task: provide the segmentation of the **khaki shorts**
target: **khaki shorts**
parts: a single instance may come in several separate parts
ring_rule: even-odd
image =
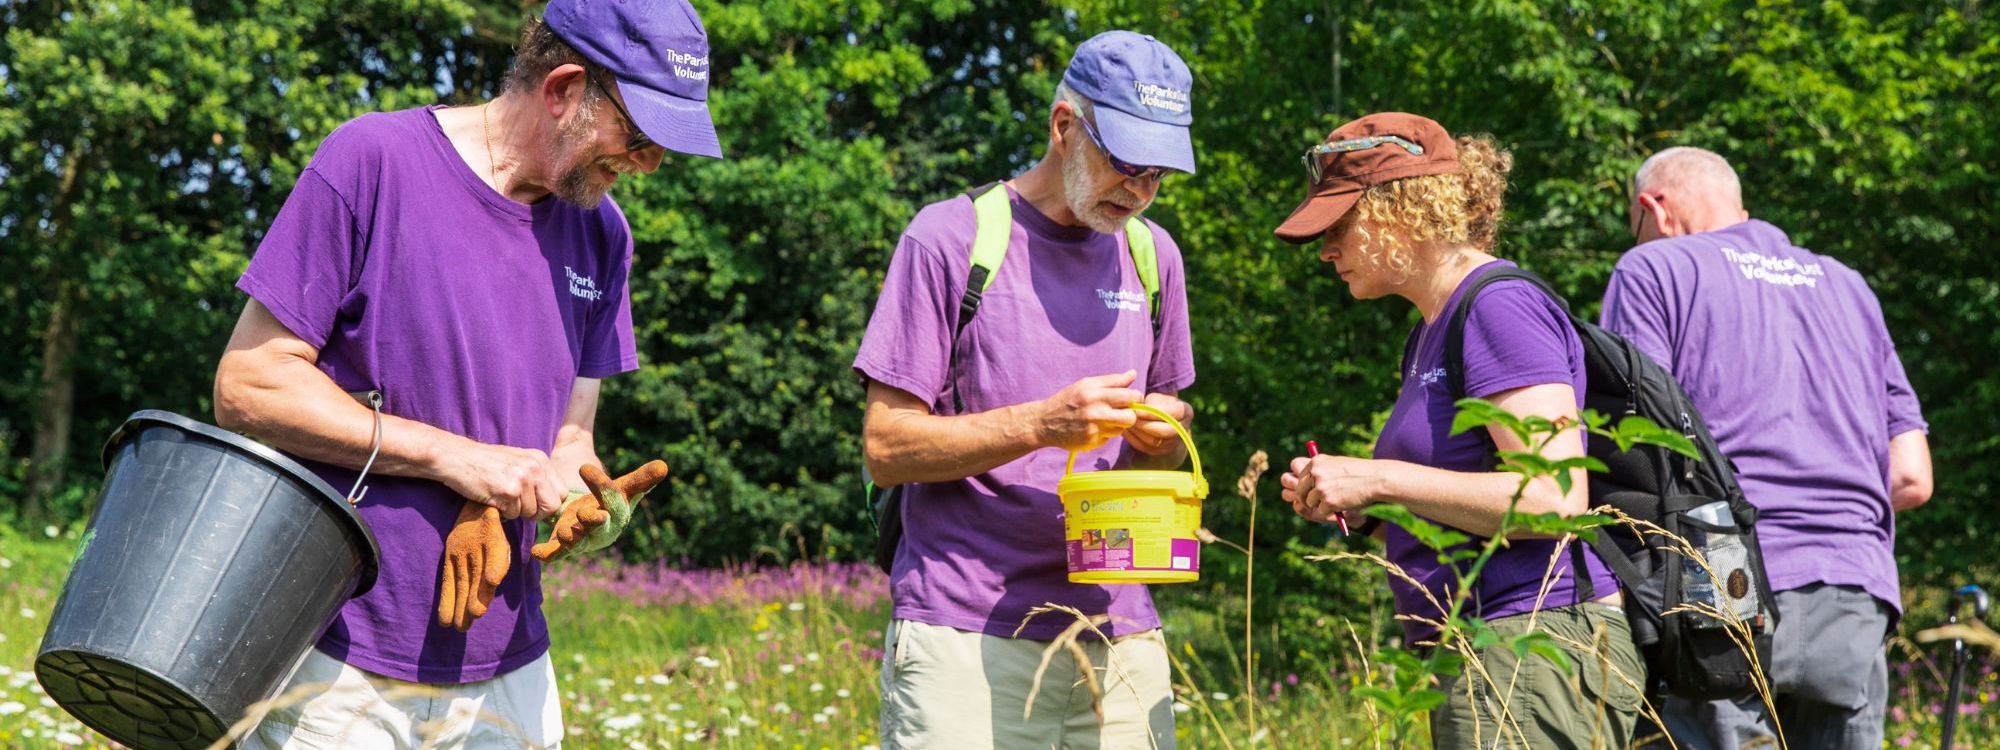
[[[256,728],[239,740],[238,750],[333,750],[350,748],[372,750],[465,750],[558,748],[564,733],[553,666],[548,655],[498,678],[456,685],[421,685],[368,673],[314,650],[310,650],[280,695],[281,701]],[[301,690],[303,697],[283,706],[282,696]]]
[[[1168,654],[1158,629],[1112,639],[1111,643],[1080,641],[1104,691],[1102,727],[1074,657],[1065,649],[1053,655],[1027,718],[1022,715],[1047,641],[1005,638],[897,619],[886,630],[882,678],[882,750],[1085,750],[1173,750],[1175,742]]]
[[[1532,652],[1522,660],[1507,645],[1513,637],[1530,632],[1529,614],[1504,617],[1487,623],[1502,638],[1500,643],[1478,652],[1486,674],[1480,675],[1469,662],[1459,676],[1445,680],[1446,703],[1432,712],[1433,747],[1442,750],[1504,748],[1559,750],[1627,747],[1633,738],[1646,673],[1622,610],[1594,602],[1543,610],[1534,615],[1532,630],[1549,633],[1573,664],[1567,673],[1543,656]]]

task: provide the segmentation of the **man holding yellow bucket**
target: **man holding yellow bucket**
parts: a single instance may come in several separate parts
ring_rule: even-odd
[[[1180,252],[1160,226],[1140,218],[1168,172],[1192,173],[1190,73],[1178,55],[1151,36],[1113,30],[1080,45],[1050,106],[1045,158],[1017,178],[925,207],[905,229],[854,366],[869,388],[863,439],[867,466],[878,485],[899,486],[902,530],[891,571],[894,612],[884,640],[882,731],[884,748],[1173,747],[1169,665],[1151,598],[1143,585],[1071,583],[1059,484],[1073,458],[1075,471],[1174,469],[1188,451],[1173,421],[1191,421],[1192,409],[1174,395],[1194,382]],[[1059,612],[1029,618],[1029,610],[1045,604],[1066,605],[1087,615],[1108,614],[1107,642],[1086,635],[1087,666],[1059,653],[1037,683],[1043,652],[1075,619]],[[1114,529],[1097,529],[1090,540],[1099,550],[1128,540]],[[1102,685],[1102,715],[1094,711],[1091,684]],[[1095,669],[1096,683],[1086,682],[1079,669]]]

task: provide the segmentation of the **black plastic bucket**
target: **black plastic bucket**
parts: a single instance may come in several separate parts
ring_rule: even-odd
[[[141,750],[203,748],[222,737],[251,705],[273,697],[343,603],[373,586],[380,554],[372,533],[338,492],[295,462],[252,440],[169,412],[138,411],[111,436],[103,453],[107,474],[101,497],[42,641],[34,670],[47,695],[84,724],[116,741]]]

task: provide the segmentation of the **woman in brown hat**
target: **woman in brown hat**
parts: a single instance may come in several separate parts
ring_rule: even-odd
[[[1302,517],[1326,523],[1375,503],[1401,504],[1418,516],[1476,537],[1464,546],[1476,548],[1497,531],[1521,475],[1494,470],[1493,450],[1527,450],[1519,438],[1502,426],[1454,435],[1451,429],[1459,397],[1480,397],[1514,414],[1577,423],[1585,382],[1582,344],[1560,304],[1522,279],[1497,280],[1474,297],[1464,329],[1460,373],[1448,372],[1446,329],[1465,289],[1487,271],[1512,264],[1491,255],[1512,157],[1485,137],[1453,137],[1429,118],[1382,112],[1343,125],[1304,155],[1312,182],[1308,197],[1275,232],[1292,243],[1320,242],[1320,254],[1360,300],[1395,295],[1415,305],[1423,317],[1406,342],[1400,394],[1369,458],[1323,455],[1294,458],[1283,480],[1285,498]],[[1482,666],[1444,680],[1448,701],[1430,717],[1435,747],[1620,748],[1630,741],[1645,675],[1624,616],[1616,576],[1587,546],[1514,532],[1474,581],[1461,614],[1479,617],[1503,637],[1500,645],[1475,652]],[[1388,558],[1410,577],[1389,579],[1409,645],[1435,646],[1441,622],[1458,593],[1458,572],[1401,527],[1382,529]],[[1574,516],[1588,510],[1587,476],[1576,469],[1567,493],[1549,478],[1538,479],[1523,492],[1517,511]],[[1517,659],[1507,641],[1531,631],[1548,632],[1574,664],[1569,674],[1542,655]],[[1552,460],[1584,455],[1584,433],[1572,428],[1541,449]]]

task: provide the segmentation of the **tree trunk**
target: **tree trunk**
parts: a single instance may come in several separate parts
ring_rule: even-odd
[[[74,370],[72,363],[78,340],[77,306],[81,283],[67,271],[61,257],[84,182],[79,178],[85,151],[81,143],[72,140],[63,157],[63,174],[52,212],[55,220],[44,236],[48,251],[57,254],[51,278],[54,294],[50,315],[42,336],[43,346],[40,377],[41,399],[37,406],[26,493],[22,506],[23,518],[41,521],[51,509],[46,506],[65,478],[74,408]]]
[[[49,500],[60,487],[65,476],[74,410],[74,369],[71,365],[77,342],[74,287],[67,282],[58,287],[49,320],[42,337],[41,399],[36,414],[26,498],[23,505],[24,517],[33,520],[41,520]]]

